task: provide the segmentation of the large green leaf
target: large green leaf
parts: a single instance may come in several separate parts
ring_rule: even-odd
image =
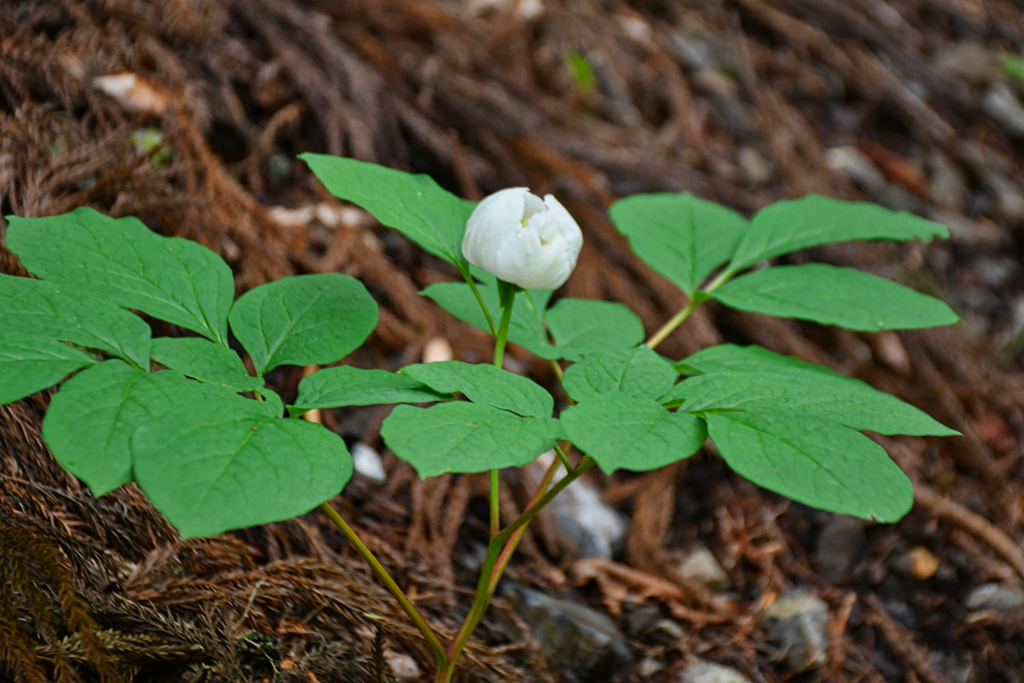
[[[142,369],[148,369],[151,333],[147,324],[139,317],[106,301],[55,283],[0,274],[0,330],[16,330],[25,335],[70,342],[82,346],[97,349],[132,362]]]
[[[618,392],[631,396],[643,396],[656,400],[670,390],[678,377],[678,373],[671,364],[644,344],[635,348],[619,351],[601,352],[587,355],[582,362],[575,363],[565,371],[562,384],[567,394],[578,402],[601,393]]]
[[[136,218],[113,219],[87,207],[81,207],[67,214],[51,217],[30,219],[11,217],[7,235],[7,246],[17,254],[25,268],[42,279],[67,286],[66,293],[84,291],[121,307],[140,310],[153,316],[197,332],[217,342],[227,345],[227,316],[235,292],[231,270],[218,255],[197,243],[184,239],[163,237],[152,232]]]
[[[246,392],[262,388],[265,384],[263,377],[253,377],[248,374],[238,354],[226,347],[201,338],[164,338],[153,339],[152,354],[153,359],[171,369],[198,380],[218,384],[238,392]]]
[[[466,271],[468,264],[462,253],[462,242],[467,221],[474,206],[442,188],[428,175],[412,174],[352,159],[320,154],[305,153],[298,155],[332,194],[341,199],[355,203],[372,213],[382,225],[396,229],[427,251]]]
[[[879,240],[904,241],[917,238],[926,242],[935,237],[948,238],[947,227],[904,212],[893,212],[871,203],[842,201],[812,194],[798,200],[779,201],[763,209],[755,215],[748,230],[743,236],[727,269],[732,274],[758,262],[797,250],[830,243],[855,240]]]
[[[538,306],[538,301],[532,297],[539,291],[546,298],[551,294],[546,290],[533,290],[516,294],[507,338],[509,342],[519,344],[544,359],[556,359],[561,357],[560,352],[549,343],[543,322],[543,308]],[[428,287],[421,292],[454,316],[485,331],[490,332],[487,321],[468,284],[460,283],[438,283]],[[497,288],[489,285],[479,285],[479,290],[482,298],[497,323],[500,318],[501,309]]]
[[[729,261],[750,223],[742,216],[718,204],[698,198],[688,193],[664,194],[638,194],[616,201],[609,210],[610,217],[618,230],[628,237],[632,250],[657,272],[665,276],[691,296],[714,269]]]
[[[898,434],[950,436],[960,434],[939,423],[923,412],[890,395],[876,390],[864,383],[840,376],[834,377],[820,373],[794,373],[776,372],[767,369],[753,372],[733,371],[699,375],[675,386],[661,401],[666,406],[679,406],[680,411],[695,413],[731,411],[774,411],[815,415],[858,430],[869,430],[888,435]]]
[[[895,522],[909,511],[913,500],[912,484],[881,447],[860,433],[819,417],[781,412],[727,412],[706,414],[709,434],[732,469],[756,484],[816,508],[884,522]]]
[[[57,461],[68,471],[86,482],[96,497],[132,480],[132,461],[128,440],[138,426],[179,404],[196,413],[206,411],[209,401],[223,400],[235,395],[218,387],[195,382],[174,371],[144,373],[118,360],[109,360],[76,375],[64,385],[51,402],[43,424],[43,437]]]
[[[401,372],[442,394],[462,393],[472,402],[487,405],[517,413],[526,417],[550,417],[554,408],[553,398],[547,391],[528,378],[519,376],[492,365],[482,364],[470,364],[458,361],[449,361],[406,366]]]
[[[402,403],[423,403],[450,400],[451,396],[435,392],[424,384],[405,375],[379,370],[367,370],[346,366],[323,369],[308,376],[300,382],[293,413],[304,412],[312,409]]]
[[[959,319],[946,303],[898,284],[851,268],[842,268],[821,264],[810,264],[801,266],[782,266],[752,272],[726,283],[710,295],[726,305],[739,310],[776,316],[809,320],[828,325],[835,325],[859,331],[876,331],[888,329],[911,329],[953,324]]]
[[[796,358],[775,353],[756,345],[742,346],[731,344],[721,344],[700,351],[676,363],[676,369],[683,374],[715,373],[733,370],[752,372],[762,371],[799,375],[811,381],[822,374],[848,384],[862,385],[864,383],[849,378],[821,365],[805,362]]]
[[[591,396],[562,414],[561,421],[569,440],[594,459],[605,474],[620,469],[643,471],[653,470],[690,456],[702,446],[707,436],[703,420],[693,415],[670,412],[653,400],[642,396],[630,396],[617,391]]]
[[[253,289],[238,299],[231,310],[230,317],[232,331],[251,356],[257,373],[261,375],[277,366],[285,364],[297,365],[326,364],[337,361],[358,347],[376,327],[378,316],[377,304],[358,280],[342,274],[321,274],[289,277]]]
[[[561,358],[577,361],[585,354],[607,350],[629,349],[638,345],[644,340],[644,327],[639,317],[623,304],[605,301],[565,298],[558,301],[543,314],[555,342],[555,348]]]
[[[491,406],[464,402],[437,404],[429,408],[398,406],[382,424],[381,434],[396,456],[410,463],[423,478],[448,473],[473,473],[503,468],[524,466],[551,448],[564,436],[558,420],[550,418],[524,418]]]
[[[10,330],[0,330],[0,405],[10,403],[52,386],[74,371],[98,363],[96,359],[70,345],[44,338],[36,338]]]
[[[229,399],[206,403],[201,411],[185,405],[163,414],[139,427],[130,441],[138,484],[157,508],[186,538],[215,535],[224,531],[289,519],[305,513],[339,493],[352,475],[353,463],[342,440],[319,424],[268,416],[262,404],[235,396]]]

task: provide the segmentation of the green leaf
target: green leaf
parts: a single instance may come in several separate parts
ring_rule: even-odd
[[[732,370],[754,372],[763,371],[797,375],[812,381],[823,375],[848,384],[863,385],[860,381],[851,379],[823,366],[802,361],[796,358],[775,353],[756,345],[742,346],[731,344],[721,344],[698,352],[677,363],[676,368],[681,374],[710,373],[723,372]]]
[[[810,264],[801,266],[781,266],[752,272],[727,283],[710,295],[726,305],[739,310],[776,316],[809,320],[827,325],[835,325],[859,331],[876,331],[888,329],[911,329],[953,324],[958,320],[956,314],[943,302],[887,280],[850,268],[842,268],[821,264]]]
[[[11,216],[7,236],[7,246],[17,254],[25,268],[42,279],[67,286],[70,291],[84,291],[124,308],[135,309],[194,331],[227,346],[227,316],[234,294],[234,285],[231,270],[217,254],[194,242],[179,238],[168,238],[155,234],[135,218],[112,219],[86,206],[60,216],[26,219]]]
[[[231,310],[230,317],[232,331],[251,356],[257,373],[261,375],[277,366],[286,364],[297,365],[326,364],[337,361],[359,347],[376,326],[378,317],[377,305],[359,280],[341,274],[321,274],[289,277],[255,288],[239,298]]]
[[[271,390],[265,388],[259,390],[260,397],[264,399],[262,401],[256,400],[256,405],[267,415],[271,417],[278,418],[284,417],[285,410],[283,401],[277,393]]]
[[[312,409],[402,403],[423,403],[450,400],[451,396],[438,393],[429,389],[426,385],[407,376],[380,370],[367,370],[346,366],[323,369],[308,376],[300,382],[293,412],[304,412]]]
[[[342,440],[322,426],[302,420],[291,420],[268,416],[263,405],[237,396],[205,404],[201,411],[184,404],[139,427],[131,441],[138,483],[157,509],[187,538],[214,535],[228,530],[291,519],[308,511],[339,493],[351,477],[354,465]]]
[[[575,361],[586,354],[606,350],[629,349],[638,345],[644,340],[644,327],[639,317],[623,304],[605,301],[563,298],[545,312],[544,316],[555,342],[555,348],[560,357]]]
[[[635,471],[646,471],[659,468],[690,456],[702,446],[707,436],[703,420],[693,415],[670,412],[655,401],[642,396],[630,396],[617,391],[595,395],[582,401],[562,414],[561,421],[570,441],[594,459],[605,474],[620,469]]]
[[[1004,52],[999,55],[999,64],[1003,72],[1007,75],[1017,80],[1019,85],[1024,86],[1024,61],[1018,56],[1008,52]]]
[[[691,296],[714,269],[729,260],[750,224],[743,216],[716,203],[700,199],[688,193],[638,194],[616,201],[609,210],[610,218],[620,233],[628,237],[632,250],[657,272],[665,276]]]
[[[524,418],[491,406],[464,402],[437,404],[429,408],[397,407],[383,423],[381,433],[385,441],[398,457],[410,463],[423,478],[448,473],[473,473],[509,467],[522,467],[552,448],[563,435],[558,420],[550,418]]]
[[[73,347],[58,341],[22,335],[17,331],[5,330],[0,333],[0,405],[11,403],[52,386],[74,371],[98,363],[96,359]]]
[[[923,412],[886,393],[878,391],[864,383],[841,376],[834,377],[821,373],[789,374],[772,372],[767,369],[754,372],[731,371],[700,375],[675,386],[660,402],[669,407],[679,406],[680,411],[694,413],[733,411],[773,411],[816,415],[857,430],[869,430],[888,435],[899,434],[951,436],[960,434],[942,425]]]
[[[562,356],[548,341],[542,317],[543,308],[538,308],[538,301],[532,298],[536,291],[541,291],[544,296],[551,296],[547,290],[534,290],[516,294],[507,337],[508,341],[523,346],[543,359],[556,359]],[[421,292],[454,316],[486,332],[490,332],[486,319],[468,284],[460,283],[438,283],[428,287]],[[493,316],[500,316],[501,310],[497,288],[489,285],[478,285],[480,294]]]
[[[17,330],[26,335],[69,342],[85,347],[97,349],[132,362],[144,369],[148,368],[151,336],[149,327],[141,318],[105,301],[51,282],[0,274],[0,329]]]
[[[465,272],[469,265],[462,253],[462,242],[466,224],[473,207],[457,196],[443,189],[429,175],[411,174],[370,163],[322,154],[305,153],[299,155],[333,196],[355,203],[373,214],[381,224],[399,231],[427,251],[455,265]]]
[[[164,338],[153,339],[152,352],[153,359],[171,369],[198,380],[216,384],[229,388],[237,392],[246,392],[262,388],[265,383],[262,377],[253,377],[248,374],[238,354],[226,347],[201,338]]]
[[[758,485],[815,508],[886,522],[895,522],[909,511],[913,500],[912,484],[881,447],[862,434],[822,418],[778,412],[706,413],[709,434],[726,461],[733,470]]]
[[[764,260],[797,250],[830,243],[857,240],[887,240],[903,242],[914,238],[927,242],[934,237],[948,238],[948,228],[906,212],[893,212],[874,204],[862,202],[847,202],[813,194],[798,200],[779,201],[763,209],[755,215],[748,230],[740,242],[726,271],[734,273]]]
[[[109,360],[77,375],[63,385],[51,402],[43,424],[43,437],[57,461],[68,471],[85,482],[96,496],[100,496],[132,480],[132,461],[128,440],[138,426],[179,404],[196,413],[206,411],[207,401],[233,397],[232,393],[215,386],[199,384],[174,371],[145,373],[118,360]]]
[[[742,346],[723,344],[699,352],[679,362],[675,368],[687,374],[703,373],[709,376],[719,374],[761,374],[774,377],[768,384],[786,384],[769,391],[788,394],[807,403],[818,402],[813,409],[842,416],[838,421],[856,429],[871,430],[881,434],[897,434],[953,436],[959,433],[942,425],[923,412],[859,380],[847,377],[826,367],[771,352],[759,346]],[[718,377],[708,380],[708,384],[691,384],[692,379],[679,384],[661,400],[670,405],[682,399],[695,410],[712,395],[722,408],[743,407],[745,386],[737,386],[738,394],[730,399],[729,385],[733,380]],[[844,400],[846,407],[830,402]],[[750,400],[760,400],[751,395]]]
[[[550,417],[554,408],[554,401],[549,393],[530,379],[516,375],[492,365],[482,364],[470,364],[458,361],[448,361],[406,366],[401,372],[442,394],[461,393],[473,402],[511,411],[526,417]]]
[[[678,373],[671,364],[644,344],[635,348],[621,351],[600,352],[588,355],[580,362],[574,364],[565,371],[562,384],[567,394],[578,402],[602,393],[619,392],[629,396],[642,396],[656,400],[670,390],[678,377]]]

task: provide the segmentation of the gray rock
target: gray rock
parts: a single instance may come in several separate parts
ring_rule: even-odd
[[[1013,612],[1021,610],[1024,605],[1024,590],[1018,587],[1008,587],[993,583],[989,583],[975,588],[968,596],[965,603],[969,610],[991,610],[1001,612]]]
[[[772,163],[766,159],[752,146],[741,146],[737,154],[737,162],[743,178],[747,184],[756,187],[764,184],[771,179],[773,172]]]
[[[991,220],[985,219],[974,220],[955,213],[944,211],[930,212],[929,218],[950,228],[950,239],[953,243],[965,246],[975,251],[996,252],[1011,244],[1011,237],[1009,233]]]
[[[939,150],[933,150],[928,162],[930,173],[928,191],[928,197],[931,202],[945,209],[962,213],[966,209],[969,190],[968,178],[961,168]]]
[[[982,98],[981,107],[983,111],[1003,127],[1011,135],[1024,137],[1024,108],[1011,90],[1006,84],[998,83],[988,90]]]
[[[974,40],[968,40],[963,42],[947,44],[936,51],[934,59],[935,66],[945,74],[960,78],[969,83],[976,85],[988,82],[997,74],[995,55],[982,42]]]
[[[860,519],[844,515],[834,515],[822,529],[819,535],[814,555],[815,560],[822,578],[831,583],[836,584],[844,583],[850,579],[866,545],[865,522]]]
[[[803,589],[794,589],[783,595],[765,611],[762,619],[769,638],[779,644],[779,656],[788,668],[797,673],[820,667],[825,663],[829,644],[825,629],[828,613],[828,605],[813,594]]]
[[[831,168],[844,174],[852,180],[856,185],[869,194],[873,194],[882,190],[886,183],[884,175],[872,161],[858,149],[852,146],[830,148],[826,154],[827,163]]]
[[[549,504],[548,508],[563,537],[572,547],[573,554],[578,558],[595,558],[610,559],[623,542],[628,525],[627,519],[614,508],[603,501],[596,487],[584,480],[577,480],[567,487]],[[548,452],[539,457],[527,471],[535,485],[539,484],[544,472],[555,457],[554,452]],[[557,483],[565,475],[562,467],[552,483]]]
[[[517,587],[512,597],[515,609],[529,627],[533,638],[538,642],[550,667],[556,670],[570,683],[598,682],[608,680],[623,666],[633,661],[632,650],[626,645],[623,635],[606,615],[579,604],[555,598],[529,588]]]
[[[1017,221],[1024,219],[1024,195],[1018,185],[1010,180],[1005,176],[995,171],[983,174],[982,181],[987,190],[992,194],[994,202],[994,211],[997,216],[1007,219]]]
[[[697,659],[681,671],[677,680],[681,683],[750,683],[749,679],[735,669],[701,659]]]
[[[711,552],[704,546],[698,545],[691,549],[678,564],[678,569],[680,573],[702,584],[715,591],[727,590],[731,585],[730,578]]]

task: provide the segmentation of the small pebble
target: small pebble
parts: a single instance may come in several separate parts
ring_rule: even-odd
[[[598,489],[585,480],[577,480],[567,487],[549,504],[548,508],[563,537],[572,545],[572,554],[577,558],[595,558],[610,559],[623,542],[628,525],[626,518],[614,508],[601,500]],[[538,458],[527,472],[538,485],[544,473],[555,457],[554,451],[549,451]],[[565,469],[561,467],[553,479],[552,486],[564,477]]]
[[[1008,587],[993,583],[989,583],[975,588],[968,596],[965,603],[969,610],[991,610],[1001,612],[1017,612],[1024,606],[1024,590],[1018,587]]]
[[[828,640],[825,628],[828,615],[828,607],[826,603],[813,594],[803,589],[793,589],[782,596],[765,611],[763,619],[769,638],[778,644],[780,657],[786,666],[794,672],[799,673],[822,666],[827,658]]]
[[[909,564],[911,573],[919,580],[923,581],[931,578],[938,570],[940,566],[940,561],[931,551],[922,546],[915,546],[909,552]]]
[[[598,683],[609,680],[623,666],[633,660],[632,652],[618,628],[606,615],[578,603],[555,598],[533,589],[517,586],[512,595],[513,607],[529,627],[532,637],[539,645],[549,665],[569,683]]]
[[[735,669],[701,659],[695,661],[684,668],[677,679],[679,683],[750,683],[748,678]]]
[[[691,549],[679,563],[678,568],[680,573],[702,584],[715,591],[727,590],[731,585],[731,579],[714,556],[706,547],[699,545]]]
[[[442,362],[449,361],[454,359],[454,352],[449,342],[443,337],[438,336],[431,339],[425,345],[422,356],[422,363]]]
[[[881,171],[865,154],[855,147],[851,146],[830,148],[825,155],[829,167],[846,175],[859,187],[868,194],[873,194],[882,190],[886,183],[885,176]]]
[[[386,480],[386,474],[384,470],[381,458],[375,449],[361,442],[356,442],[350,450],[353,461],[355,473],[376,484],[383,484]]]
[[[1003,127],[1011,135],[1024,137],[1024,108],[1013,92],[1006,84],[998,83],[991,88],[983,95],[981,105],[982,110]]]

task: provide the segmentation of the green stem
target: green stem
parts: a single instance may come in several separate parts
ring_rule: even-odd
[[[490,518],[491,536],[497,536],[500,530],[500,494],[499,469],[492,469],[490,472]]]
[[[492,317],[486,305],[472,276],[467,270],[462,273],[466,281],[470,287],[484,314],[488,323],[492,335],[497,335],[497,331]]]
[[[412,603],[382,565],[351,528],[328,502],[323,502],[320,507],[370,566],[375,575],[384,583],[386,588],[399,603],[402,608],[426,640],[435,657],[438,671],[443,670],[449,666],[449,661],[444,648],[437,637]]]
[[[726,268],[705,288],[696,292],[687,306],[665,323],[645,344],[653,350],[658,345],[685,320],[704,301],[708,299],[708,295],[729,280],[735,273]]]
[[[514,303],[514,298],[510,298],[507,306],[504,307],[500,326],[496,336],[494,356],[494,365],[501,368],[505,349],[508,329],[510,322],[512,310]]]
[[[456,663],[468,640],[488,608],[501,576],[525,528],[546,505],[566,487],[596,463],[588,456],[584,456],[579,465],[547,492],[540,495],[550,482],[559,461],[554,461],[534,497],[534,501],[520,517],[491,539],[472,606],[459,630],[449,643],[446,652],[448,663],[444,670],[439,670],[435,679],[435,683],[450,683]]]
[[[653,350],[656,347],[684,321],[699,305],[698,299],[694,297],[687,306],[666,322],[645,344]]]
[[[558,460],[565,466],[567,473],[571,473],[574,468],[572,464],[568,459],[566,455],[560,446],[556,443],[553,447],[558,457]]]
[[[513,295],[508,298],[507,304],[503,308],[501,323],[496,335],[494,357],[494,364],[498,369],[502,367],[507,335],[515,299]],[[499,473],[497,469],[491,469],[490,474],[490,524],[492,537],[497,535],[500,529],[500,498]]]

